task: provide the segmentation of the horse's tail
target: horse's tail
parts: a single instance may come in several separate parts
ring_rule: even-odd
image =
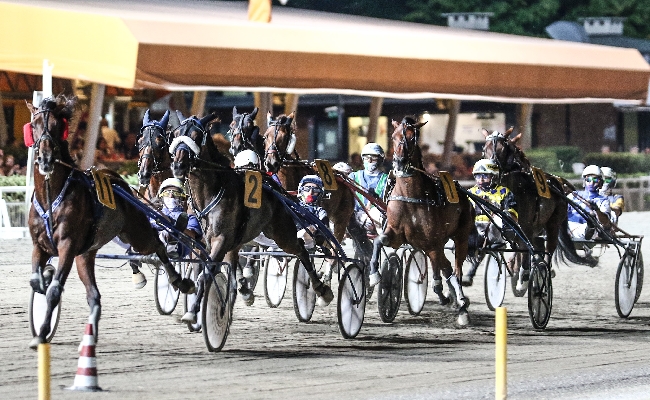
[[[568,265],[567,260],[575,264],[584,265],[591,267],[598,265],[598,260],[590,255],[582,256],[579,255],[576,250],[570,234],[569,235],[568,221],[564,220],[560,228],[558,236],[558,247],[555,256],[556,261],[560,261]]]
[[[478,251],[482,244],[481,242],[481,238],[479,234],[475,224],[472,224],[472,228],[469,235],[468,240],[468,253],[466,259],[466,261],[477,264],[481,261]]]

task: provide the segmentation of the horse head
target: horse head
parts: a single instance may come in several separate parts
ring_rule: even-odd
[[[32,121],[24,125],[24,138],[26,146],[35,148],[35,160],[39,167],[39,171],[43,176],[53,172],[56,161],[60,160],[62,156],[62,147],[68,135],[68,125],[77,101],[77,97],[67,97],[63,95],[55,97],[48,97],[43,100],[38,108],[29,103],[27,105],[33,117]]]
[[[394,170],[397,176],[402,176],[407,175],[413,166],[421,168],[421,154],[418,143],[420,128],[428,122],[418,122],[412,117],[404,117],[400,124],[393,119],[392,124],[395,130],[392,135],[393,147],[394,151],[393,160]]]
[[[482,128],[482,133],[486,140],[483,150],[483,157],[494,160],[499,167],[502,173],[511,171],[518,168],[530,167],[530,163],[516,144],[523,134],[520,133],[511,139],[510,136],[513,131],[512,127],[502,134],[497,131],[490,132]]]
[[[231,122],[227,136],[229,137],[231,144],[229,152],[235,157],[240,152],[244,150],[252,150],[257,152],[256,145],[256,141],[259,134],[259,127],[255,126],[255,118],[258,112],[258,108],[254,108],[253,112],[249,114],[245,113],[239,114],[236,107],[233,107],[233,121]]]
[[[166,111],[164,115],[160,121],[151,120],[149,114],[149,110],[146,110],[143,120],[143,125],[138,135],[136,144],[139,151],[138,170],[139,184],[146,187],[149,183],[153,172],[160,172],[160,167],[167,153],[168,143],[166,135],[166,131],[169,118],[169,111]]]
[[[291,155],[295,149],[296,139],[295,129],[294,112],[287,116],[283,114],[274,119],[269,111],[267,115],[267,122],[268,128],[264,136],[264,146],[265,154],[264,165],[267,171],[275,173],[280,169],[285,158]]]
[[[195,116],[184,118],[181,112],[177,111],[178,118],[181,123],[172,133],[173,140],[169,146],[169,151],[172,156],[171,168],[175,178],[183,179],[187,177],[192,167],[195,163],[209,135],[207,128],[208,124],[218,117],[214,114],[210,114],[200,119]]]

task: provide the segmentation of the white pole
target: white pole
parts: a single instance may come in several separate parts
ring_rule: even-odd
[[[91,95],[89,119],[86,133],[83,157],[81,163],[81,168],[85,170],[91,167],[95,161],[95,155],[96,143],[99,136],[100,124],[105,92],[105,85],[103,84],[93,83]]]

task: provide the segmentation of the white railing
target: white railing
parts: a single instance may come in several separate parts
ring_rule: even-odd
[[[33,187],[21,186],[0,186],[0,239],[19,238],[23,238],[28,236],[27,221],[27,217],[30,204],[31,193],[33,192]],[[11,193],[20,193],[24,194],[24,201],[8,201],[5,196]]]

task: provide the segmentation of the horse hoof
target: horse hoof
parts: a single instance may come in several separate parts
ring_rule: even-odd
[[[196,287],[194,283],[191,279],[186,278],[180,279],[180,277],[176,277],[178,278],[173,281],[169,281],[173,286],[177,288],[183,293],[188,294],[192,294],[196,293]]]
[[[39,344],[45,343],[46,342],[39,337],[41,336],[36,336],[30,341],[29,346],[30,348],[34,350],[37,350]]]
[[[369,275],[369,286],[372,287],[376,286],[381,281],[381,277],[378,271]]]
[[[318,296],[317,301],[324,306],[329,305],[334,298],[334,295],[330,287],[326,285],[321,282],[319,282],[318,286],[314,287],[314,290]]]
[[[32,288],[34,292],[45,295],[45,293],[46,289],[44,280],[42,276],[36,273],[34,273],[31,278],[30,281],[30,285]]]
[[[197,323],[197,316],[194,312],[190,311],[187,311],[181,318],[181,319],[182,322],[195,324]]]
[[[253,278],[254,274],[254,268],[250,267],[244,267],[243,270],[242,274],[245,279],[249,279]]]
[[[466,310],[465,312],[463,312],[459,313],[457,321],[458,325],[463,327],[469,325],[470,321],[469,315]]]
[[[135,289],[140,289],[144,287],[147,283],[147,280],[145,276],[142,272],[139,272],[132,275],[132,280]]]
[[[473,277],[465,276],[463,276],[461,283],[461,285],[465,287],[469,287],[473,285]]]
[[[443,306],[445,306],[451,303],[451,302],[450,298],[443,296],[439,298],[439,304]]]
[[[556,273],[555,269],[551,269],[551,278],[555,278],[556,277]]]

